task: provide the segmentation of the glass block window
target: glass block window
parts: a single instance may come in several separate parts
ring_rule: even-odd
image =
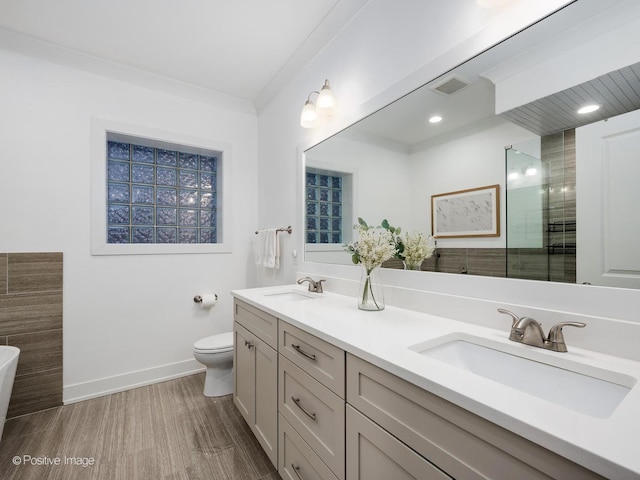
[[[210,244],[218,242],[217,199],[217,181],[219,152],[172,145],[162,148],[141,138],[134,141],[119,141],[108,137],[106,146],[107,156],[107,244]]]
[[[323,244],[338,244],[343,243],[343,175],[332,172],[323,172],[307,169],[306,174],[306,243]]]

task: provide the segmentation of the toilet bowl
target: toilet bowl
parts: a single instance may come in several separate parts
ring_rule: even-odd
[[[208,397],[217,397],[231,394],[233,391],[233,332],[228,332],[207,337],[197,341],[194,345],[194,358],[199,362],[206,366],[206,374],[204,386],[204,395]]]

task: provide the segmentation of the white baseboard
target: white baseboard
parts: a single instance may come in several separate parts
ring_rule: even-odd
[[[189,375],[204,371],[205,367],[194,359],[184,361],[136,371],[123,374],[75,384],[63,386],[63,404],[70,404],[119,392],[124,391]]]

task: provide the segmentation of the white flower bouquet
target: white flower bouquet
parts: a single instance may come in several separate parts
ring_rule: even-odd
[[[358,218],[359,224],[353,227],[358,231],[359,239],[345,247],[352,255],[353,264],[361,264],[364,268],[360,286],[360,293],[358,301],[358,307],[363,310],[384,310],[384,301],[381,283],[375,279],[373,274],[375,269],[394,256],[397,252],[396,239],[392,233],[382,227],[371,227],[361,218]]]
[[[412,234],[405,232],[404,238],[402,241],[404,248],[402,252],[402,257],[407,269],[412,270],[419,270],[423,261],[433,255],[435,249],[435,245],[430,244],[431,236],[418,232]]]
[[[347,245],[347,249],[352,255],[352,260],[354,264],[362,264],[369,275],[375,268],[379,267],[386,261],[393,257],[396,253],[396,249],[395,238],[388,230],[376,227],[369,227],[362,218],[359,218],[359,224],[353,227],[358,231],[359,239],[352,243]]]

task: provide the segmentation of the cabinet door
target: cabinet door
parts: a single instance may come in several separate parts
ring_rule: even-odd
[[[255,337],[253,350],[254,356],[255,386],[255,416],[253,428],[255,435],[272,462],[277,469],[277,425],[278,419],[277,398],[278,357],[276,351],[260,340]]]
[[[239,324],[234,321],[234,402],[264,450],[277,469],[277,352]]]
[[[451,478],[425,459],[347,404],[346,442],[347,446],[347,480],[451,480]]]
[[[234,322],[234,394],[233,398],[235,404],[248,424],[253,426],[253,420],[255,408],[255,378],[253,354],[252,350],[249,346],[253,340],[253,336],[245,329],[236,322]]]

